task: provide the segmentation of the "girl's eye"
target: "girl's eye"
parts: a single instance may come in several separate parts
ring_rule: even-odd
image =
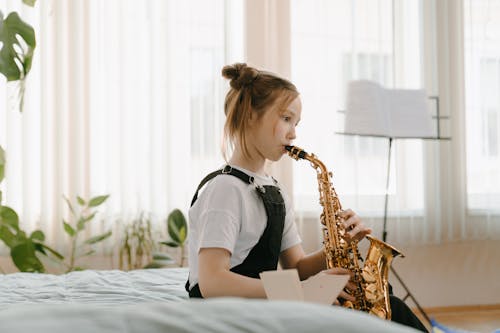
[[[291,117],[287,116],[283,116],[283,119],[287,122],[291,121]]]

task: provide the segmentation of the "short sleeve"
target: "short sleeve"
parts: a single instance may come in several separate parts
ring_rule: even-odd
[[[202,248],[214,248],[214,247],[227,249],[231,253],[233,253],[240,228],[238,220],[228,211],[216,210],[208,210],[200,218],[198,251]]]
[[[207,189],[200,197],[196,207],[198,218],[196,218],[196,228],[198,232],[197,252],[202,248],[211,248],[215,247],[227,249],[232,255],[236,244],[241,227],[241,214],[242,200],[240,192],[234,184],[232,177],[226,177],[220,176],[215,178]]]

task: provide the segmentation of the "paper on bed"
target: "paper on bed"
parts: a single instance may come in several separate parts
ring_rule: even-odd
[[[301,283],[296,269],[287,270],[267,271],[260,274],[261,279],[264,285],[265,291],[268,299],[273,300],[296,300],[324,304],[333,304],[339,293],[345,286],[349,278],[349,275],[336,275],[321,273],[309,278]]]

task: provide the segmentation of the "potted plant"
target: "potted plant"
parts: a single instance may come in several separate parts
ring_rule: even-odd
[[[180,267],[184,267],[186,254],[185,247],[186,249],[186,242],[188,233],[187,226],[187,222],[185,217],[181,210],[175,208],[169,215],[167,219],[167,229],[170,240],[165,241],[161,241],[160,244],[166,245],[168,247],[173,248],[177,248],[179,253],[178,263]]]

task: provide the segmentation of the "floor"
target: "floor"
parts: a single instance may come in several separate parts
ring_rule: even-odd
[[[467,331],[481,333],[487,333],[500,332],[500,305],[494,305],[490,306],[462,307],[429,309],[426,312],[429,318],[434,318],[439,323],[451,329],[458,329],[463,331]],[[422,316],[417,312],[415,313],[422,319]],[[427,323],[424,319],[422,322]]]

